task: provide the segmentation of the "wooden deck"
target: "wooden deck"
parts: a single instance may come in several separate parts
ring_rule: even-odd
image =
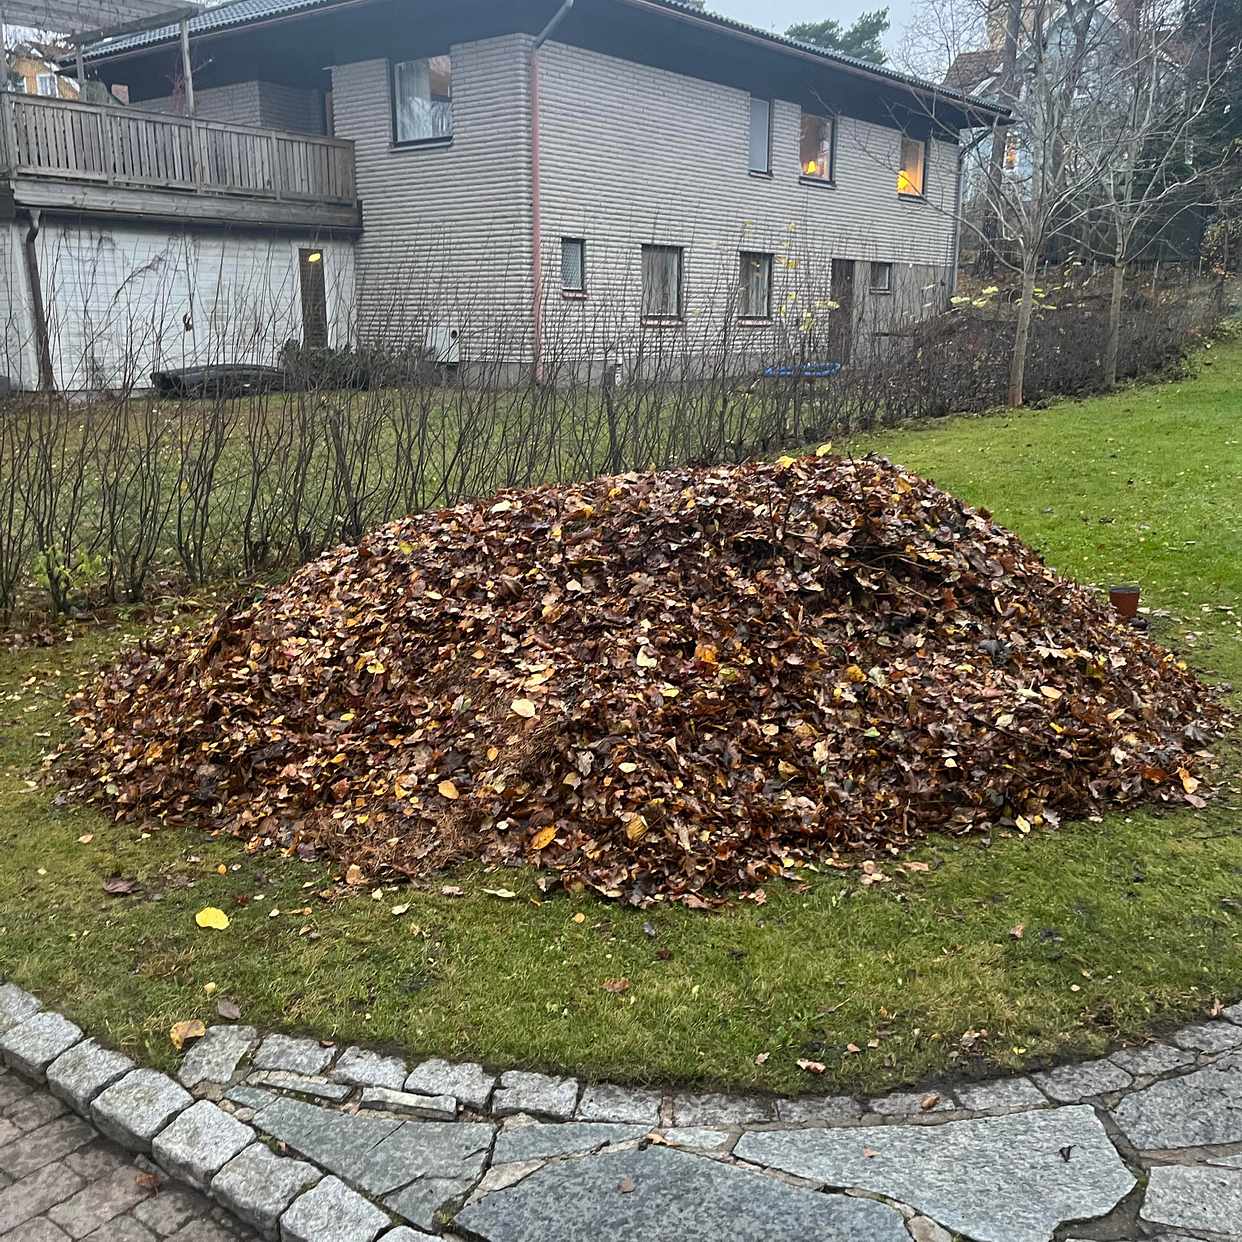
[[[176,219],[239,225],[357,229],[360,220],[355,188],[353,143],[344,140],[244,126],[127,108],[0,92],[0,181],[11,183],[16,206],[165,220]]]

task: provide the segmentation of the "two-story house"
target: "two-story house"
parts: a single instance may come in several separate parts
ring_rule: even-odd
[[[161,293],[174,320],[179,297],[219,303],[219,282],[240,281],[282,303],[280,331],[251,326],[250,358],[269,361],[283,330],[316,343],[363,340],[432,347],[447,359],[526,370],[570,345],[580,353],[619,349],[636,333],[704,335],[730,314],[740,354],[759,356],[784,324],[830,302],[842,326],[833,346],[842,360],[866,340],[890,305],[925,314],[943,307],[954,277],[961,131],[1005,122],[1004,110],[958,92],[746,26],[675,0],[235,0],[190,19],[188,51],[199,114],[225,118],[245,136],[273,127],[348,151],[359,218],[278,217],[185,221],[178,245],[210,251],[217,273],[197,271]],[[128,90],[130,116],[146,104],[168,112],[184,61],[179,29],[171,26],[107,39],[86,50],[87,75]],[[106,281],[120,286],[148,259],[151,222],[121,219],[116,194],[107,205],[66,194],[82,210],[42,214],[41,235],[64,229],[61,258],[114,246],[118,259]],[[63,318],[78,314],[73,285],[83,283],[71,260],[53,294]],[[125,243],[126,230],[146,233],[143,245]],[[304,147],[282,158],[321,159]]]

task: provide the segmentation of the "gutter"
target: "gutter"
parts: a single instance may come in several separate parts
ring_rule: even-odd
[[[543,383],[543,298],[540,130],[540,98],[539,53],[541,48],[555,32],[573,8],[575,0],[563,0],[561,6],[534,41],[529,58],[529,97],[531,113],[530,133],[531,155],[531,247],[532,329],[532,378],[536,385]]]

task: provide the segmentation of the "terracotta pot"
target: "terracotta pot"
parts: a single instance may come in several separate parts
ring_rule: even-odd
[[[1141,588],[1137,585],[1118,585],[1110,588],[1109,597],[1112,605],[1119,616],[1126,620],[1133,620],[1137,614]]]

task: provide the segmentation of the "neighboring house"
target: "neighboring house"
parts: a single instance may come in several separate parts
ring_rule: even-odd
[[[316,228],[308,206],[296,224],[287,207],[231,219],[215,183],[182,194],[200,215],[214,202],[215,219],[155,226],[161,196],[147,191],[124,219],[115,193],[93,205],[89,191],[61,195],[78,213],[52,224],[59,240],[39,242],[62,259],[55,297],[63,323],[86,317],[110,286],[141,287],[154,248],[165,276],[147,313],[173,316],[180,303],[245,305],[245,314],[220,313],[235,334],[228,357],[272,361],[287,328],[315,344],[360,340],[435,350],[443,360],[504,366],[513,375],[566,352],[591,362],[632,349],[634,339],[710,340],[729,315],[739,358],[760,359],[793,319],[837,302],[834,352],[843,359],[898,321],[943,307],[954,278],[960,132],[1005,119],[997,106],[876,66],[758,30],[672,0],[235,0],[190,19],[190,49],[198,125],[247,195],[262,197],[272,178],[302,177],[302,204],[321,191],[320,163],[349,156],[348,184]],[[181,99],[179,29],[173,26],[108,39],[86,50],[87,75],[128,91],[127,124],[185,124],[138,109],[173,110]],[[181,343],[183,356],[219,353],[200,308]],[[106,360],[57,370],[80,378],[107,372]],[[96,353],[103,357],[134,330],[132,316]],[[262,290],[280,307],[270,328],[261,326]],[[281,108],[289,99],[322,101],[292,116]],[[303,131],[278,139],[270,127]]]
[[[57,60],[66,54],[66,49],[29,42],[19,42],[8,51],[9,89],[23,93],[74,100],[78,99],[78,84],[76,79],[62,74]]]

